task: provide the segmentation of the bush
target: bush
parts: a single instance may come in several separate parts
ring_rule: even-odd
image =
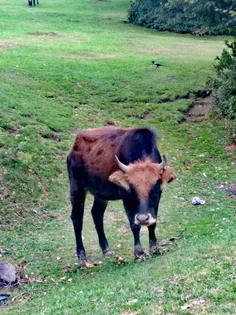
[[[202,36],[207,34],[216,35],[235,35],[236,15],[236,4],[234,0],[217,0],[213,1],[205,0],[194,0],[190,1],[184,0],[135,0],[131,2],[131,6],[128,15],[128,20],[130,23],[155,29],[162,31],[172,31],[180,33],[191,33]]]
[[[216,57],[214,66],[217,73],[211,78],[209,82],[209,86],[212,90],[213,99],[215,104],[220,111],[222,115],[224,115],[232,119],[236,119],[236,37],[232,43],[229,43],[227,40],[225,43],[228,49],[228,50],[224,49],[220,57]]]

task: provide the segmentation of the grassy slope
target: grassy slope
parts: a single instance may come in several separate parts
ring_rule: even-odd
[[[232,200],[222,191],[214,188],[217,183],[232,182],[236,172],[232,165],[233,153],[224,149],[228,143],[228,134],[222,121],[212,119],[201,123],[180,124],[191,101],[182,98],[189,92],[203,88],[207,76],[212,70],[211,61],[222,50],[223,38],[202,38],[159,33],[123,24],[130,1],[74,1],[68,0],[44,1],[39,7],[30,9],[22,2],[13,3],[3,0],[0,17],[1,38],[0,43],[0,107],[0,156],[2,167],[0,174],[1,210],[0,214],[1,244],[12,249],[17,249],[16,254],[0,258],[18,264],[24,257],[28,263],[25,271],[33,278],[46,277],[43,284],[31,283],[13,291],[16,301],[6,310],[4,314],[117,314],[128,310],[142,314],[177,314],[182,306],[192,300],[206,299],[207,306],[189,308],[188,314],[211,314],[236,313],[233,302],[235,295],[235,271],[234,252],[235,214]],[[74,257],[74,236],[69,218],[68,185],[64,161],[77,129],[95,126],[106,125],[109,120],[123,126],[151,125],[157,129],[162,137],[159,143],[160,150],[167,153],[179,176],[178,181],[170,185],[165,193],[160,206],[159,239],[178,235],[185,230],[176,248],[167,254],[136,265],[132,259],[132,233],[122,233],[120,229],[128,224],[120,203],[110,203],[106,216],[106,229],[110,244],[117,254],[125,258],[120,265],[114,259],[92,270],[73,273]],[[87,201],[84,235],[86,247],[92,260],[100,260],[101,256],[89,211],[92,201],[91,197]],[[207,200],[204,207],[194,207],[186,204],[196,194]],[[151,67],[151,59],[157,59],[168,67],[157,70]],[[147,122],[139,118],[147,111],[152,111],[152,119]],[[147,233],[143,230],[143,241],[147,247]]]

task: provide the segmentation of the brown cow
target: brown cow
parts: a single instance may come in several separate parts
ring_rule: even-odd
[[[70,181],[70,191],[72,207],[72,212],[71,216],[73,223],[75,232],[77,247],[77,255],[82,266],[86,266],[87,260],[85,251],[82,240],[82,230],[84,210],[84,204],[87,191],[94,195],[94,203],[92,209],[92,214],[98,235],[100,246],[104,254],[107,255],[111,253],[104,231],[103,222],[103,218],[108,200],[122,200],[129,220],[131,229],[134,237],[134,252],[136,259],[145,254],[140,242],[140,229],[142,225],[147,226],[149,231],[149,240],[151,248],[156,245],[156,239],[155,232],[158,207],[162,192],[163,187],[177,177],[170,167],[166,166],[166,160],[165,156],[161,157],[156,145],[156,136],[153,130],[146,128],[127,128],[103,127],[96,129],[89,129],[78,133],[71,151],[67,159],[68,172]]]

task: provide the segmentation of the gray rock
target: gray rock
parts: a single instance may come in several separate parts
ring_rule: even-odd
[[[0,262],[0,286],[13,286],[17,284],[18,282],[16,274],[17,272],[15,267],[11,264],[7,262]]]

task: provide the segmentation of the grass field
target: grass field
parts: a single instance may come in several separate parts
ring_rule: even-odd
[[[0,246],[10,248],[14,253],[3,254],[0,259],[18,265],[25,259],[27,263],[23,271],[30,277],[30,282],[13,289],[2,289],[2,293],[11,292],[13,300],[8,307],[0,310],[5,314],[118,314],[122,315],[149,314],[236,314],[235,227],[236,220],[235,201],[225,189],[235,182],[235,151],[230,142],[230,133],[226,122],[213,113],[206,120],[185,122],[185,114],[193,100],[189,97],[199,90],[203,89],[208,76],[213,70],[212,61],[221,53],[225,38],[219,37],[200,38],[191,36],[162,33],[136,27],[125,23],[130,0],[66,0],[44,0],[37,8],[28,8],[25,1],[10,2],[2,0],[0,10],[0,201]],[[110,202],[105,216],[105,226],[109,243],[117,256],[105,261],[102,257],[90,213],[92,197],[87,198],[84,231],[84,242],[91,261],[102,261],[101,265],[91,269],[76,271],[75,242],[70,217],[70,209],[65,159],[77,131],[84,128],[100,126],[110,124],[125,126],[153,126],[160,135],[159,146],[161,153],[166,153],[178,176],[178,180],[167,188],[160,203],[158,229],[158,240],[173,237],[181,237],[166,254],[136,264],[133,259],[133,239],[130,231],[126,233],[127,220],[121,202]],[[206,200],[205,206],[194,207],[190,204],[192,197],[197,195]],[[158,69],[152,68],[151,61],[156,59],[167,66]],[[148,242],[146,229],[141,232],[143,243],[147,248]]]

